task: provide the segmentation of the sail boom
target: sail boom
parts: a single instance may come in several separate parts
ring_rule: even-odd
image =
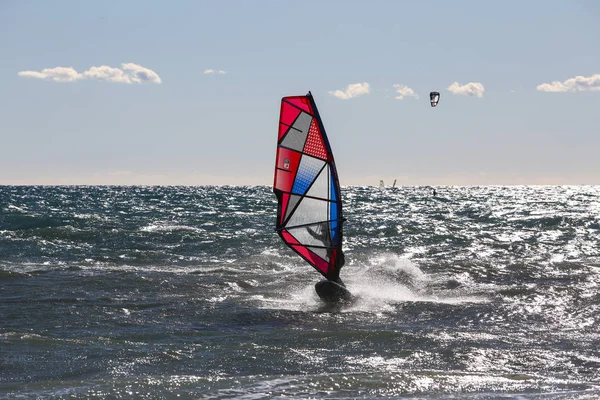
[[[319,225],[323,223],[334,222],[340,222],[340,223],[344,221],[344,219],[339,219],[335,220],[330,220],[320,221],[299,225],[291,226],[287,226],[284,228],[275,228],[276,231],[280,231],[284,229],[290,229],[301,228],[309,226],[315,226]]]
[[[310,196],[306,195],[305,198],[312,199],[322,200],[325,201],[337,203],[341,205],[341,201],[337,200],[332,200],[327,198]],[[290,192],[284,192],[282,193],[291,194],[291,192]]]

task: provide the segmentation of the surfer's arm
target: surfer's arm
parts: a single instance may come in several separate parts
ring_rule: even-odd
[[[323,225],[319,225],[320,232],[318,232],[312,229],[308,226],[306,228],[307,231],[312,237],[321,242],[327,247],[329,247],[331,242],[329,236],[329,232],[328,234],[326,223]]]
[[[316,239],[322,241],[322,237],[317,232],[313,230],[309,227],[307,225],[306,229],[311,236]]]

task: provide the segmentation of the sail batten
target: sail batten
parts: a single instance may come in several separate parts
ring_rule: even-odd
[[[320,224],[323,222],[341,222],[341,220],[330,220],[326,221],[322,221],[313,223],[309,223],[300,225],[290,226],[286,226],[286,228],[276,228],[276,231],[278,231],[282,229],[286,229],[290,230],[296,228],[301,228],[309,226],[315,226]]]
[[[332,152],[324,127],[311,94],[304,96],[291,96],[282,98],[281,106],[273,191],[278,199],[278,210],[276,224],[276,230],[285,244],[293,250],[328,279],[337,277],[341,264],[338,259],[341,255],[343,217],[339,182]]]

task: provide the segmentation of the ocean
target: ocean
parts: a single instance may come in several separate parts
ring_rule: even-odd
[[[436,197],[430,187],[343,187],[345,265],[340,275],[357,300],[348,306],[334,307],[321,304],[313,288],[321,276],[281,242],[274,230],[277,201],[269,186],[233,187],[0,186],[0,399],[255,399],[278,398],[345,399],[395,398],[420,399],[599,399],[600,387],[600,186],[532,186],[436,187]]]

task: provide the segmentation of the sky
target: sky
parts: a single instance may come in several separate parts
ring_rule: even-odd
[[[333,150],[341,186],[390,184],[421,185],[600,184],[600,3],[594,0],[468,1],[288,0],[151,1],[0,0],[0,185],[66,184],[161,185],[272,185],[281,97],[313,93]],[[429,105],[429,91],[440,91],[441,98],[437,108]]]

